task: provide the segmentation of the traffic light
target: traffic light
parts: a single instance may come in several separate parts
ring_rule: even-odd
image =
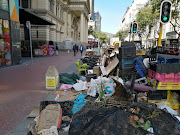
[[[168,1],[163,1],[161,4],[160,17],[161,24],[162,23],[166,23],[170,21],[171,17],[171,9],[172,3]]]
[[[136,22],[133,22],[132,29],[132,31],[134,34],[137,33],[138,26]]]

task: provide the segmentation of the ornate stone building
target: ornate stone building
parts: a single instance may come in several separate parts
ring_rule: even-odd
[[[25,8],[26,11],[34,14],[54,24],[55,25],[32,25],[32,40],[34,44],[35,42],[39,45],[43,44],[44,42],[49,43],[49,41],[53,41],[54,44],[59,44],[64,46],[68,45],[66,43],[67,40],[73,43],[73,42],[87,44],[88,40],[88,16],[90,12],[90,5],[89,0],[19,0],[21,8]],[[26,27],[23,25],[21,25],[21,41],[27,40],[26,39]],[[67,47],[63,47],[61,48],[70,49]],[[71,46],[72,48],[72,43]],[[32,45],[35,46],[37,45]]]

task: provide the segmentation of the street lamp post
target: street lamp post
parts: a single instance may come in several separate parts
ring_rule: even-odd
[[[94,34],[94,47],[95,45],[95,39],[96,37],[94,32]],[[95,32],[96,30],[96,20],[95,22]]]

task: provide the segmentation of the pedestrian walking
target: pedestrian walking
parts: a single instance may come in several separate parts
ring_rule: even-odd
[[[76,56],[77,47],[76,44],[73,46],[74,56]]]
[[[58,46],[56,42],[56,56],[58,56]]]
[[[77,44],[76,48],[77,54],[79,50],[79,46]]]
[[[81,56],[82,56],[84,48],[81,44],[80,48]]]

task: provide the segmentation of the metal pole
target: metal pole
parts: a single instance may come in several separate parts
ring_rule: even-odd
[[[134,41],[134,34],[132,34],[132,41]]]
[[[94,45],[93,48],[95,47],[95,38],[96,38],[95,35],[94,35]],[[95,31],[96,31],[96,21],[95,21]],[[95,34],[95,33],[94,34]]]
[[[31,54],[31,61],[33,64],[33,58],[32,49],[32,45],[31,32],[31,26],[29,30],[30,36],[30,42]]]
[[[29,20],[28,22],[27,20],[26,25],[29,30],[30,42],[31,55],[31,61],[33,64],[33,60],[32,49],[32,45],[31,32],[31,24]]]
[[[131,33],[130,31],[129,41],[130,43],[131,37]]]
[[[132,26],[133,23],[131,22],[130,28],[130,32],[129,41],[130,43],[131,38]]]
[[[161,22],[160,24],[160,31],[159,35],[158,46],[161,46],[161,42],[162,32],[162,28],[163,24]]]

